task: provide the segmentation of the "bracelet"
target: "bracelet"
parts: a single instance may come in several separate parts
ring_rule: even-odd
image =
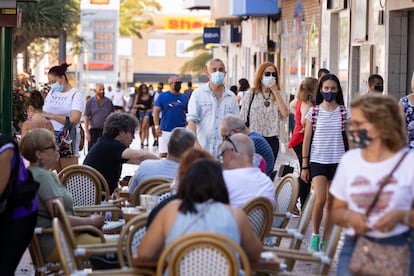
[[[308,156],[303,156],[302,159],[305,159],[306,157],[306,159],[310,157]]]
[[[406,211],[405,215],[404,216],[403,222],[404,224],[409,226],[410,224],[410,211]]]
[[[308,167],[303,167],[300,169],[304,170],[308,170],[310,168]]]

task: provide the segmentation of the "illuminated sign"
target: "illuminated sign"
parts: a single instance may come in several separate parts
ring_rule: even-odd
[[[215,27],[211,28],[204,28],[203,38],[203,42],[204,44],[213,43],[220,43],[220,33],[221,35],[220,27]]]
[[[164,17],[164,29],[169,30],[193,30],[202,29],[206,27],[214,27],[215,25],[214,21],[212,21],[208,18],[192,17],[175,17],[168,16]]]
[[[104,5],[108,5],[110,1],[108,0],[90,0],[90,4]]]

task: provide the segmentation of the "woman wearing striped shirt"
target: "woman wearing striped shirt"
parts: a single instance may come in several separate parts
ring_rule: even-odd
[[[351,116],[344,106],[343,93],[338,78],[332,74],[328,74],[321,78],[316,98],[316,106],[311,108],[306,115],[305,131],[302,150],[302,164],[301,177],[305,182],[312,181],[312,187],[315,192],[316,200],[313,209],[312,215],[313,235],[308,250],[312,252],[324,250],[325,242],[331,229],[330,216],[328,212],[325,214],[323,239],[320,246],[319,230],[322,219],[325,202],[328,206],[327,211],[332,200],[329,195],[328,190],[340,159],[347,149],[348,146],[345,134],[345,127],[346,121]]]

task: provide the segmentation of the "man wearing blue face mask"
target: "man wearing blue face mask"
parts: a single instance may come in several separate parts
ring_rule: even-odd
[[[209,82],[201,86],[194,90],[188,104],[188,111],[187,116],[188,128],[196,134],[197,140],[197,144],[207,151],[211,153],[215,156],[219,154],[222,140],[220,133],[220,125],[224,115],[231,114],[239,115],[239,106],[235,94],[225,87],[223,83],[226,74],[224,62],[220,59],[211,59],[207,65],[207,73],[209,77]]]

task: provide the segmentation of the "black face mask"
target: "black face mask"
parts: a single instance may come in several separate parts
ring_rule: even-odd
[[[382,93],[384,88],[383,85],[377,85],[379,86],[374,86],[375,91]]]
[[[174,90],[177,92],[179,92],[181,88],[181,83],[174,83]]]

